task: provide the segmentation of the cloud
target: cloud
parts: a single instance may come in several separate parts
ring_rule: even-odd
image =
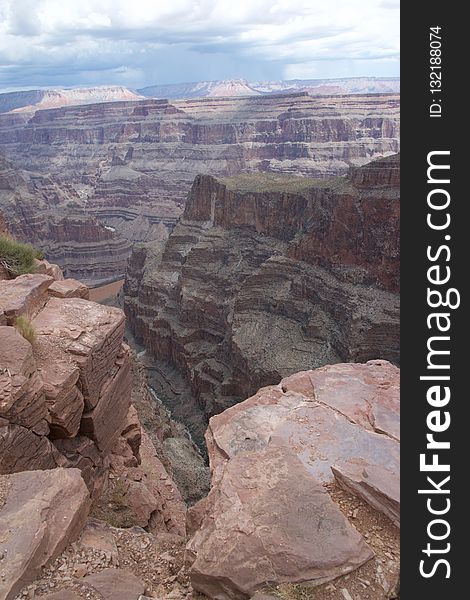
[[[391,0],[362,0],[356,3],[346,0],[173,0],[19,0],[3,0],[0,4],[0,87],[76,85],[119,83],[136,87],[149,84],[240,77],[253,80],[290,77],[294,73],[302,73],[303,78],[353,75],[398,75],[399,49],[399,4]]]

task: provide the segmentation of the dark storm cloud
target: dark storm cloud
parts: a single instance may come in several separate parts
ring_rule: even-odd
[[[132,0],[6,0],[0,0],[0,88],[116,84],[138,87],[149,84],[241,77],[251,80],[369,75],[398,75],[398,5],[392,0],[364,0],[354,5],[348,0],[236,0]]]

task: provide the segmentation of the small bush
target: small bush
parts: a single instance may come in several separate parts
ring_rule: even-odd
[[[32,344],[33,344],[36,338],[36,333],[33,325],[30,320],[23,316],[18,316],[15,321],[15,327],[22,336]]]
[[[34,261],[43,257],[42,253],[31,245],[18,242],[12,238],[0,233],[0,263],[13,278],[23,274],[34,272],[35,268]]]

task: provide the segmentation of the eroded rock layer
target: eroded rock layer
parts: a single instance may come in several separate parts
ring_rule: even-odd
[[[48,175],[61,186],[73,189],[76,203],[90,215],[94,215],[109,228],[131,241],[165,239],[181,213],[193,179],[199,173],[229,175],[241,172],[260,172],[289,173],[322,177],[346,173],[350,165],[361,165],[376,157],[397,152],[399,143],[399,97],[395,94],[376,94],[312,97],[307,94],[253,97],[182,100],[172,102],[148,99],[138,102],[119,102],[41,110],[32,115],[0,114],[0,144],[7,157],[23,169]],[[60,214],[62,202],[55,209]]]
[[[394,361],[399,359],[399,313],[398,290],[399,249],[399,159],[394,156],[351,171],[348,177],[323,181],[259,175],[234,177],[220,181],[208,176],[196,177],[183,217],[166,242],[136,249],[131,257],[125,289],[125,312],[136,335],[152,353],[162,373],[158,393],[171,399],[177,410],[191,405],[177,377],[182,375],[204,416],[211,416],[246,397],[258,389],[296,371],[342,361],[363,361],[378,356]]]
[[[81,208],[77,202],[79,198],[71,186],[58,184],[50,177],[20,170],[0,155],[0,208],[9,230],[18,240],[34,244],[37,248],[41,249],[48,258],[61,266],[68,277],[77,277],[83,281],[96,283],[102,280],[113,279],[124,273],[131,246],[129,241],[103,226],[97,219]]]

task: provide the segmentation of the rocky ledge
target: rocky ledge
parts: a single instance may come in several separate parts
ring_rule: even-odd
[[[217,600],[245,599],[260,591],[290,584],[321,585],[335,578],[335,584],[311,591],[314,598],[396,598],[398,577],[399,473],[399,370],[386,361],[375,360],[364,364],[339,364],[296,374],[281,381],[279,385],[266,387],[247,400],[211,418],[206,435],[212,476],[212,487],[208,497],[190,509],[188,516],[189,531],[196,532],[187,546],[194,561],[190,575],[193,588]]]
[[[0,599],[10,600],[71,542],[80,534],[90,509],[103,512],[103,501],[106,517],[146,528],[151,532],[164,532],[183,537],[185,533],[185,505],[177,488],[158,455],[157,450],[141,427],[132,399],[131,352],[123,342],[125,317],[120,309],[100,305],[88,300],[88,288],[78,281],[64,278],[59,267],[39,260],[36,272],[0,282]]]
[[[321,181],[287,176],[244,175],[218,180],[207,175],[196,178],[182,218],[165,243],[136,247],[130,260],[125,287],[125,313],[136,336],[154,357],[154,384],[160,397],[165,398],[187,423],[191,418],[195,435],[202,435],[207,417],[218,413],[265,386],[295,372],[341,361],[365,361],[379,356],[396,363],[399,358],[399,155],[353,169],[348,177]],[[200,414],[199,427],[193,416]]]

